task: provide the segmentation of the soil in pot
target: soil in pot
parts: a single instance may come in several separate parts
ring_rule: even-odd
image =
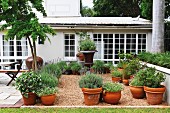
[[[130,90],[133,97],[133,98],[140,99],[141,99],[145,97],[144,87],[142,86],[130,86]]]
[[[119,101],[121,97],[121,91],[117,92],[103,92],[103,99],[106,103],[113,104],[118,104]]]
[[[97,105],[99,103],[100,93],[102,92],[102,88],[88,89],[90,88],[82,88],[82,91],[84,95],[84,99],[85,105]]]
[[[26,98],[26,97],[22,95],[24,103],[24,105],[35,105],[36,103],[36,99],[37,95],[34,93],[30,93],[32,92],[28,93],[28,98]]]
[[[43,105],[53,105],[55,101],[56,97],[56,94],[50,94],[52,95],[41,96],[41,101]]]

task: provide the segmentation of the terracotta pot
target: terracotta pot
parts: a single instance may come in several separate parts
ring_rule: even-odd
[[[85,66],[90,67],[93,65],[93,57],[96,51],[81,51],[81,54],[82,52],[85,58]]]
[[[140,99],[141,99],[145,97],[144,87],[142,86],[131,86],[130,84],[130,90],[133,97],[133,98]]]
[[[77,71],[72,71],[73,75],[79,75],[81,74]]]
[[[122,78],[120,77],[112,77],[112,82],[117,82],[121,83],[122,82]]]
[[[118,104],[119,101],[121,97],[121,91],[117,92],[105,92],[104,90],[103,95],[103,99],[106,103],[113,104]]]
[[[50,94],[52,95],[41,96],[41,101],[43,105],[53,105],[55,101],[56,97],[56,94]]]
[[[161,104],[162,103],[163,95],[166,89],[165,86],[161,85],[163,86],[160,88],[151,88],[144,86],[144,91],[146,92],[146,96],[148,104],[155,105]]]
[[[28,98],[26,98],[26,97],[22,95],[23,101],[24,101],[24,105],[35,105],[36,101],[36,99],[37,95],[35,93],[29,92],[28,94]]]
[[[30,58],[29,56],[26,60],[26,65],[29,70],[33,68],[32,67],[33,60],[32,55]],[[38,56],[36,57],[38,69],[43,65],[43,59],[40,57]]]
[[[78,52],[76,56],[79,58],[80,61],[84,61],[85,58],[84,57],[83,53],[79,52],[79,54]]]
[[[129,79],[123,79],[123,84],[127,86],[129,85]]]
[[[99,103],[100,93],[102,92],[102,88],[88,89],[90,88],[82,88],[82,91],[84,95],[84,100],[86,105],[97,105]]]

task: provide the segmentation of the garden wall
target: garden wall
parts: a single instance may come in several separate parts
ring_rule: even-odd
[[[165,68],[155,65],[147,63],[147,66],[150,67],[155,67],[157,71],[163,72],[166,76],[166,79],[164,83],[162,84],[166,86],[166,91],[164,96],[164,100],[168,103],[169,106],[170,104],[170,69]]]

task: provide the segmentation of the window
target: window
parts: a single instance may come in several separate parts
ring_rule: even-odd
[[[103,41],[102,43],[102,37],[101,36],[103,35],[99,34],[93,34],[93,39],[95,43],[96,47],[96,50],[99,51],[94,54],[94,59],[101,59],[102,53],[101,54],[102,50],[102,45]]]
[[[64,39],[65,53],[65,57],[75,57],[75,34],[65,34],[64,36],[65,38]]]
[[[136,34],[126,34],[126,53],[136,53]]]
[[[0,35],[0,62],[13,62],[20,61],[22,60],[23,62],[22,69],[26,69],[26,66],[24,61],[28,56],[28,47],[26,38],[22,38],[21,40],[15,40],[17,39],[11,40],[11,39],[7,41],[5,39],[4,35]],[[2,67],[1,65],[0,69],[6,69],[6,67]],[[13,69],[16,69],[16,67],[13,67]]]
[[[143,52],[141,51],[146,51],[146,34],[138,34],[138,53]]]

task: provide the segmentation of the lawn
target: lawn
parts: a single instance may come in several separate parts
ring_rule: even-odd
[[[34,108],[30,109],[32,108],[3,108],[5,109],[0,109],[0,113],[169,113],[170,111],[170,109],[166,108],[165,109],[163,108],[150,108],[140,109],[134,108],[136,109],[128,108],[40,108],[42,109],[38,108],[36,109]]]

